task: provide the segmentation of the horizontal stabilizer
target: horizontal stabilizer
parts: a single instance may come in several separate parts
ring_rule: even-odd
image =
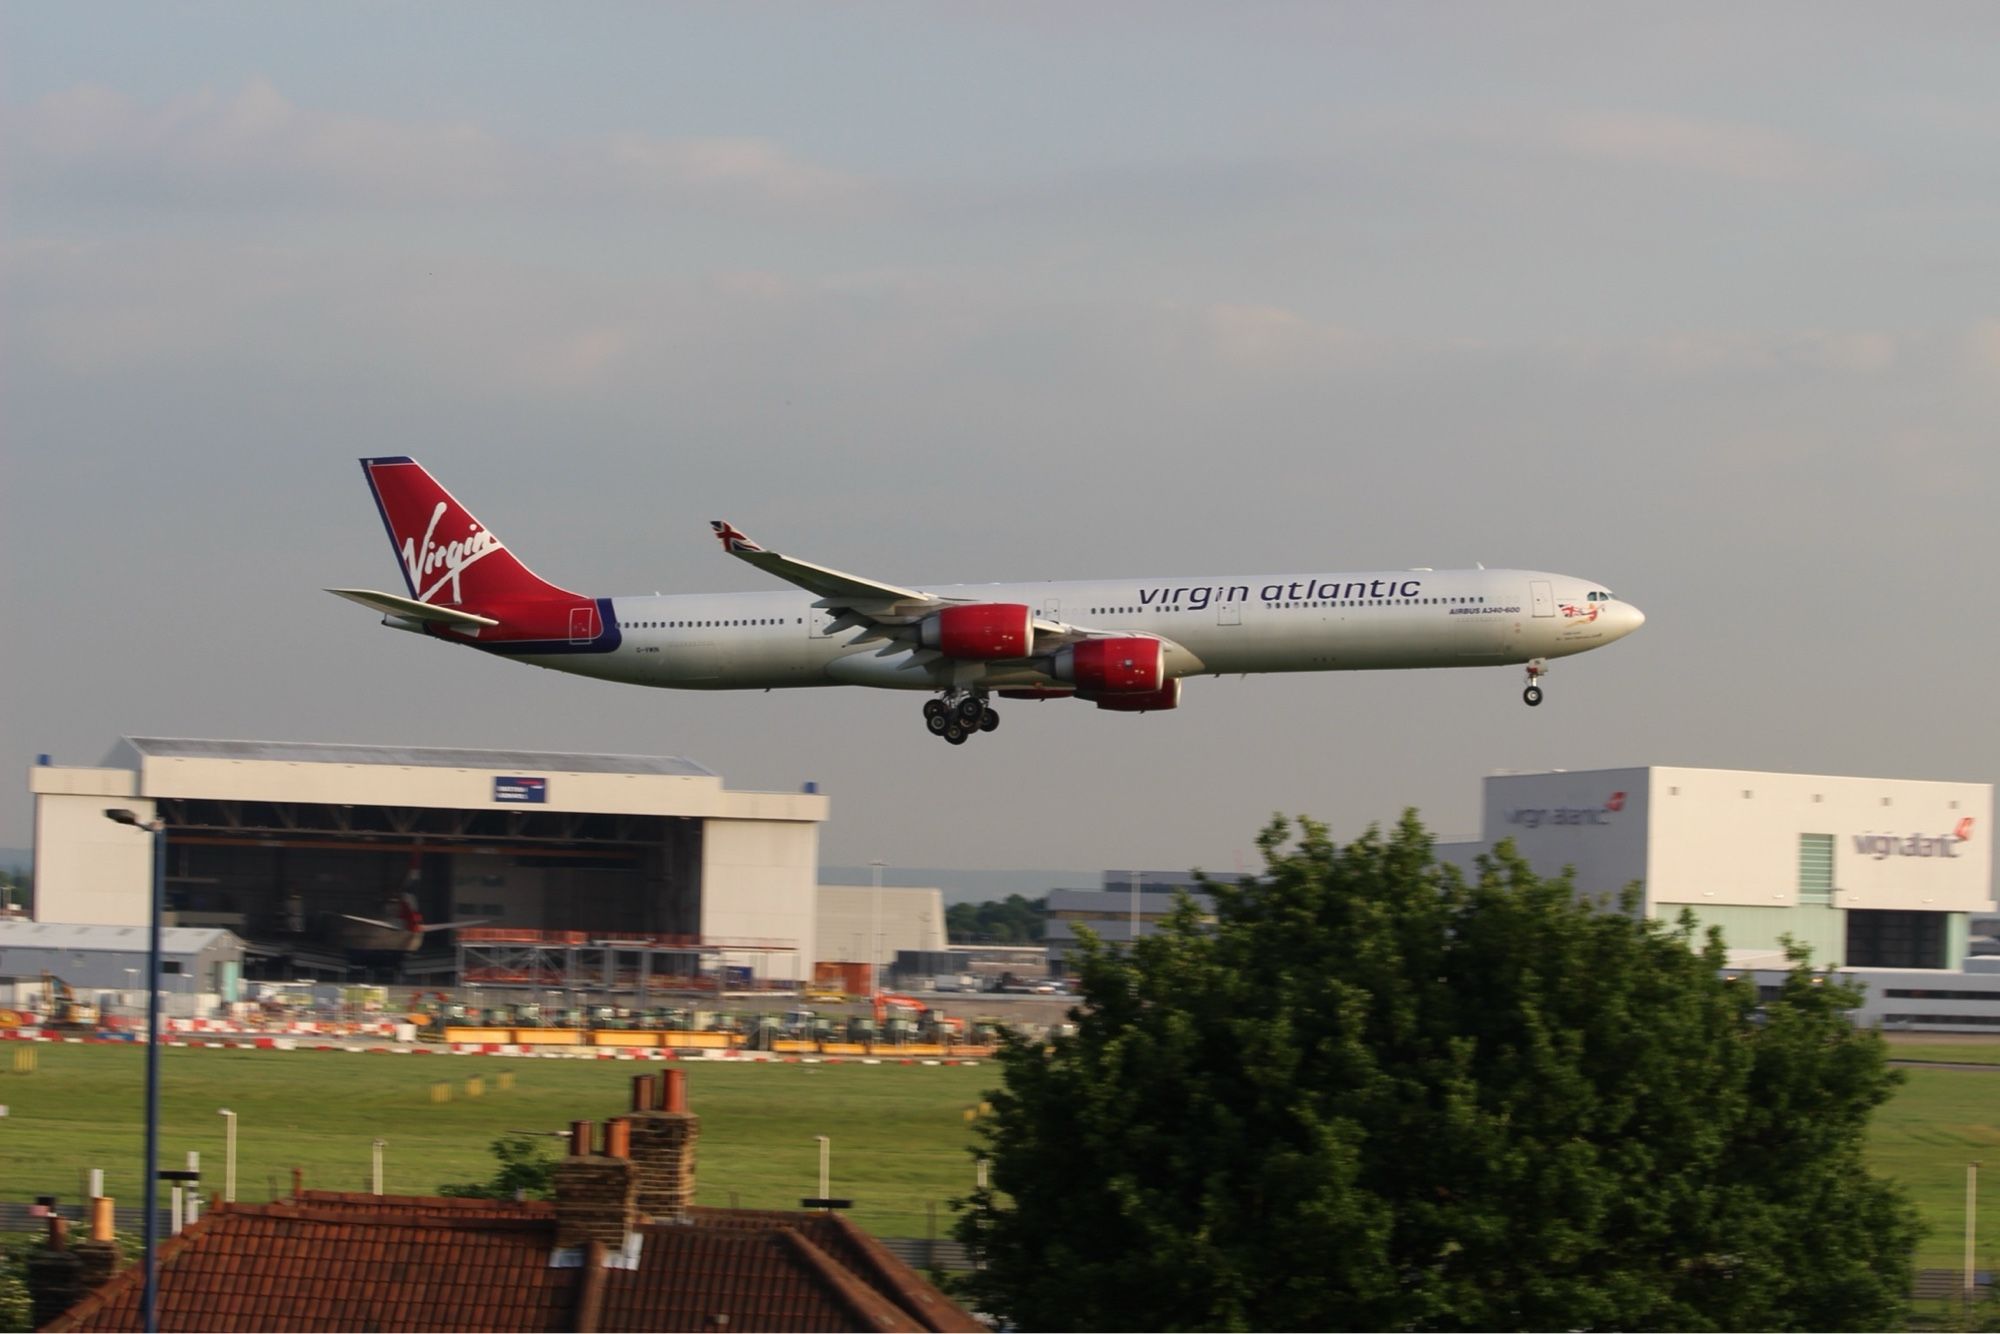
[[[418,934],[428,934],[434,932],[484,925],[494,919],[469,919],[461,921],[442,923],[430,923],[424,924],[417,928]]]
[[[326,591],[388,615],[449,626],[470,627],[488,627],[500,624],[495,619],[374,590],[331,588]]]
[[[394,932],[405,933],[407,928],[390,922],[358,916],[351,914],[340,914],[345,919]]]

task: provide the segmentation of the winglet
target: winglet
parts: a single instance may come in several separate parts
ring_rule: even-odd
[[[764,549],[726,521],[716,520],[711,522],[711,527],[726,551],[733,554],[742,553],[762,553]]]

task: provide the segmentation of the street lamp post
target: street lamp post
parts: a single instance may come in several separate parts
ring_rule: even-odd
[[[159,1070],[160,979],[166,848],[166,823],[160,818],[142,822],[130,808],[107,808],[104,813],[109,820],[150,833],[153,843],[154,860],[149,917],[147,978],[148,998],[144,1168],[142,1174],[143,1248],[142,1329],[148,1334],[157,1332],[157,1183],[160,1079]]]
[[[880,920],[883,861],[876,859],[871,862],[873,889],[871,900],[870,975],[870,1003],[881,993],[880,975],[881,931]]]
[[[1130,939],[1127,952],[1128,958],[1132,957],[1132,953],[1136,948],[1140,933],[1140,891],[1141,875],[1139,871],[1135,870],[1130,873]]]
[[[232,1109],[224,1108],[217,1113],[225,1119],[225,1156],[224,1203],[234,1203],[236,1183],[236,1145],[237,1115]]]

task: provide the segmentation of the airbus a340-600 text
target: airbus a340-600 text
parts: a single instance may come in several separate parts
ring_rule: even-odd
[[[1528,570],[1470,569],[905,587],[853,575],[771,551],[722,520],[710,525],[727,553],[792,587],[770,592],[599,597],[574,593],[537,577],[414,460],[387,456],[360,460],[406,581],[403,595],[355,587],[328,590],[381,613],[387,625],[544,667],[607,680],[659,687],[714,690],[853,685],[924,692],[927,730],[956,745],[999,724],[994,699],[1080,699],[1112,712],[1150,712],[1178,707],[1183,679],[1208,675],[1514,665],[1526,668],[1525,703],[1539,705],[1549,661],[1614,643],[1644,623],[1640,610],[1589,579]]]

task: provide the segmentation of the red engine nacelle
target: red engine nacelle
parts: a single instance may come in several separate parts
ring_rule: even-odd
[[[1060,650],[1055,662],[1056,679],[1074,684],[1083,693],[1095,695],[1160,692],[1166,684],[1161,640],[1138,637],[1087,639]]]
[[[1114,711],[1139,712],[1171,710],[1178,707],[1182,682],[1178,679],[1170,679],[1157,691],[1135,694],[1121,694],[1099,697],[1094,700],[1097,708]]]
[[[1026,656],[1033,646],[1033,612],[1025,604],[978,604],[947,607],[920,622],[920,641],[925,648],[936,649],[953,658],[977,660],[1007,659]]]

